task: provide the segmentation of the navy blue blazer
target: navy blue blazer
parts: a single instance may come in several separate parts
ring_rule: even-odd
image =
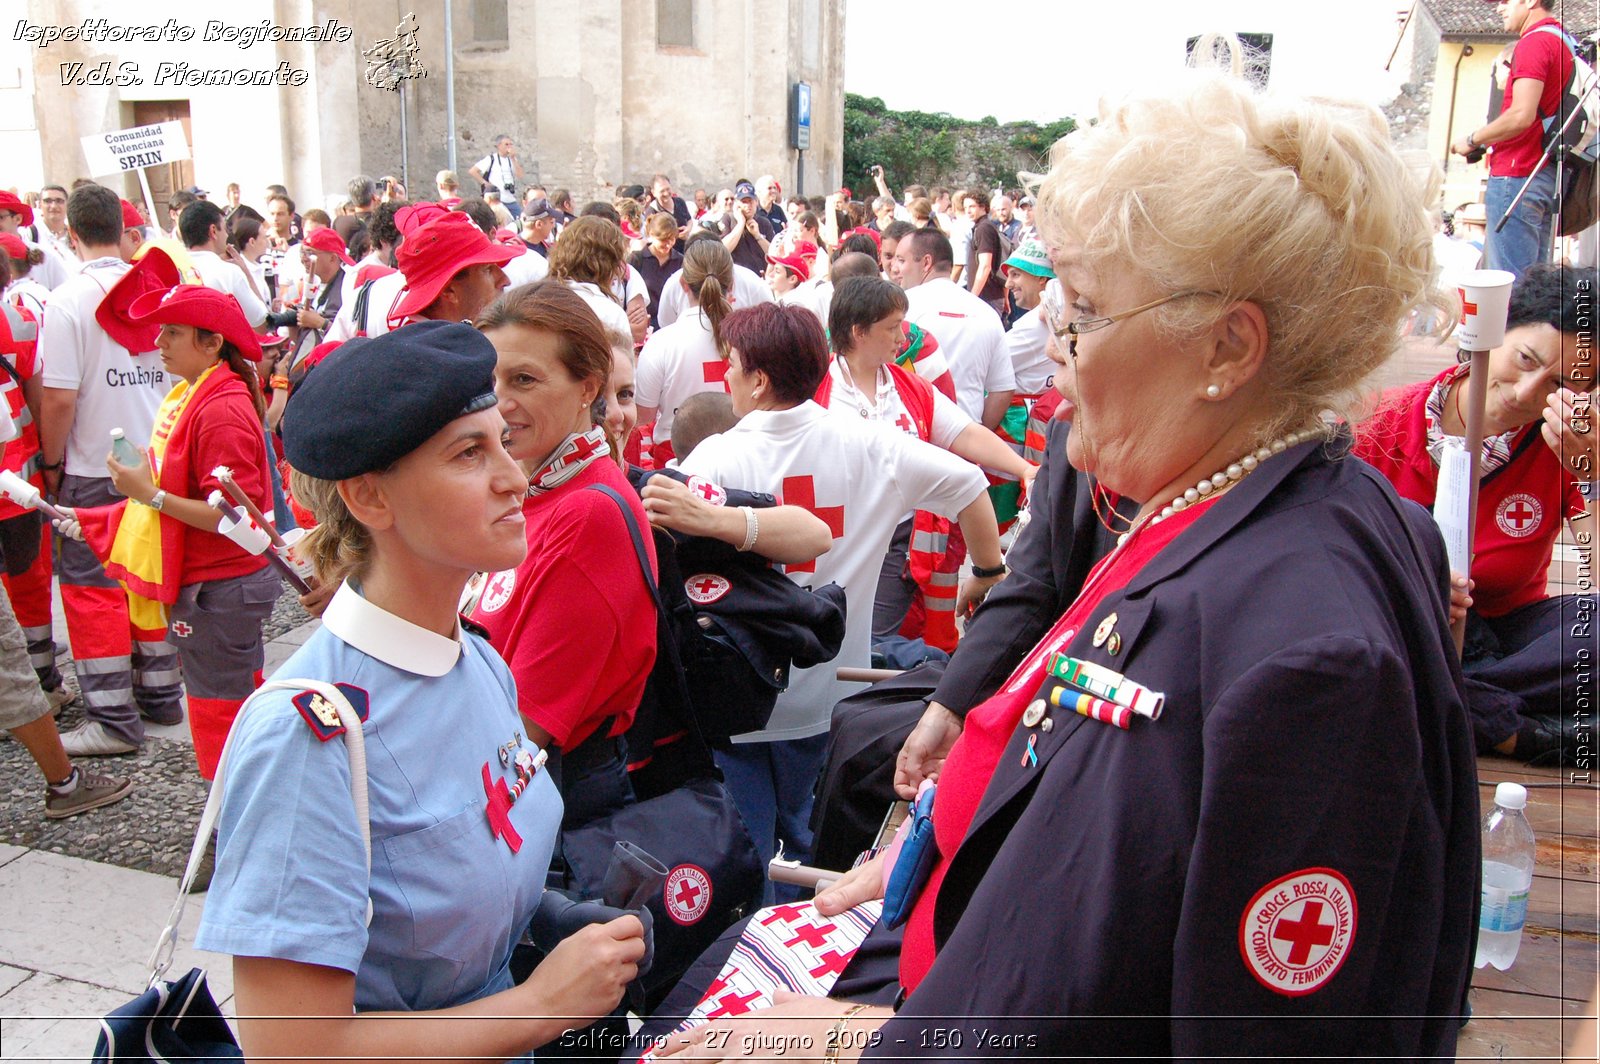
[[[935,909],[936,962],[868,1055],[1004,1056],[1452,1056],[1475,944],[1480,859],[1475,755],[1444,608],[1447,575],[1441,541],[1429,518],[1362,461],[1329,459],[1330,444],[1306,443],[1268,461],[1224,496],[1124,588],[1106,596],[1067,647],[1071,655],[1107,666],[1167,695],[1160,719],[1135,718],[1129,731],[1055,709],[1050,731],[1018,726],[947,873]],[[1112,614],[1118,639],[1094,647],[1093,632]],[[1039,762],[1024,763],[1030,734]]]

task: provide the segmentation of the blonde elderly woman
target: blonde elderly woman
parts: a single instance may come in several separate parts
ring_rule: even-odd
[[[1056,378],[1074,419],[1065,457],[1097,480],[1106,521],[1118,495],[1144,501],[1118,547],[1095,568],[1075,601],[988,701],[930,727],[944,731],[933,809],[934,870],[912,904],[896,975],[907,994],[899,1009],[801,997],[740,1019],[733,1039],[721,1020],[674,1047],[685,1056],[717,1058],[763,1037],[800,1036],[864,1056],[1452,1057],[1469,974],[1479,873],[1473,748],[1446,623],[1446,569],[1441,541],[1423,510],[1402,501],[1322,418],[1395,348],[1406,312],[1425,296],[1431,271],[1430,232],[1380,116],[1371,109],[1252,96],[1238,83],[1200,78],[1171,94],[1126,102],[1059,144],[1035,213],[1069,303],[1054,326],[1066,361]],[[883,893],[883,867],[875,860],[818,897],[824,915]],[[864,947],[846,976],[853,987],[875,951]]]

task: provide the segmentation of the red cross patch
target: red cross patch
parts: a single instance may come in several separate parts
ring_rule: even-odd
[[[1515,538],[1525,538],[1537,532],[1542,522],[1543,506],[1533,494],[1520,492],[1507,496],[1498,506],[1496,512],[1496,524],[1505,535]]]
[[[1345,876],[1330,868],[1309,868],[1281,877],[1259,890],[1246,906],[1239,926],[1239,947],[1243,961],[1257,981],[1271,991],[1288,996],[1302,996],[1317,990],[1333,977],[1349,955],[1357,925],[1357,906],[1354,892]]]
[[[710,505],[715,506],[724,506],[727,498],[726,492],[722,487],[699,476],[690,476],[686,485],[691,492]]]
[[[193,630],[191,626],[182,620],[171,623],[170,628],[171,633],[179,638],[187,637],[192,634]]]
[[[697,604],[709,604],[717,602],[727,594],[731,587],[729,580],[715,574],[703,573],[694,575],[685,581],[685,590],[690,600]]]
[[[483,613],[494,613],[501,609],[510,601],[516,582],[516,570],[512,569],[495,573],[488,577],[479,601],[479,610]]]
[[[820,506],[817,501],[813,476],[809,476],[786,477],[781,484],[781,501],[787,504],[801,506],[826,523],[834,539],[841,538],[845,532],[845,506]],[[785,570],[789,573],[816,573],[815,559],[808,562],[788,565]]]
[[[710,906],[712,894],[712,884],[706,872],[697,866],[687,863],[676,866],[667,876],[663,890],[663,902],[668,915],[676,923],[686,926],[694,924],[704,917]]]

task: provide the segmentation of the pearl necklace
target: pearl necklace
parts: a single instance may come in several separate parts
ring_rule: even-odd
[[[1220,471],[1198,481],[1195,486],[1187,489],[1143,523],[1120,536],[1118,542],[1119,547],[1138,529],[1155,525],[1199,502],[1230,487],[1255,470],[1263,462],[1303,442],[1328,435],[1328,430],[1322,426],[1282,436],[1243,456]]]

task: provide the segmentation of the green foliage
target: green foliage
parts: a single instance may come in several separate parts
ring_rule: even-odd
[[[980,183],[991,186],[1014,185],[1018,168],[1040,169],[1052,143],[1076,127],[1075,119],[1065,117],[1042,127],[1035,122],[999,123],[992,115],[976,121],[958,119],[946,113],[890,110],[880,98],[845,94],[843,159],[845,184],[869,199],[873,185],[870,166],[883,165],[890,185],[897,190],[910,183],[966,185],[969,172],[975,172]]]

